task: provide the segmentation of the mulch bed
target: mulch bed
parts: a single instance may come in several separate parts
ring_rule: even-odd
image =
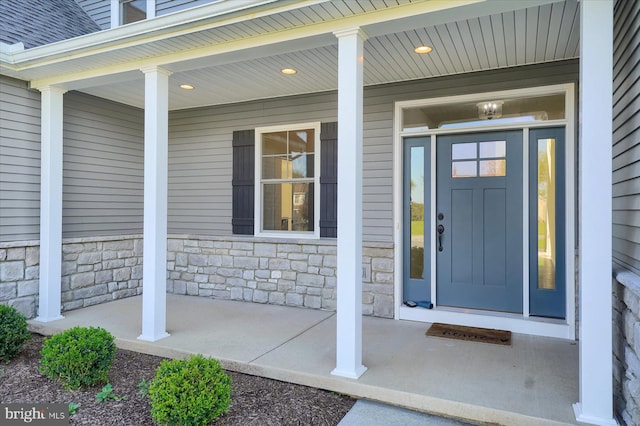
[[[0,364],[0,402],[5,403],[19,402],[28,403],[80,403],[79,411],[70,418],[71,425],[153,425],[148,399],[139,395],[138,384],[143,380],[151,380],[162,358],[144,354],[118,349],[109,378],[116,395],[124,397],[121,401],[96,402],[96,394],[101,391],[101,386],[75,391],[64,390],[60,384],[39,373],[38,368],[43,337],[34,333],[33,338],[27,342],[18,356],[5,365]],[[355,402],[353,398],[327,391],[229,371],[232,378],[232,401],[229,411],[211,424],[216,425],[258,425],[262,426],[279,425],[337,425]]]

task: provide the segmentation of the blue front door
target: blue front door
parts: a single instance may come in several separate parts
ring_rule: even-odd
[[[503,131],[495,132],[438,136],[436,146],[436,228],[433,233],[436,244],[437,305],[448,306],[518,313],[522,313],[523,289],[523,160],[522,131]]]

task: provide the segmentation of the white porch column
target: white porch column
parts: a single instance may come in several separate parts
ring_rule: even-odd
[[[61,274],[62,252],[62,204],[63,182],[63,94],[67,91],[57,88],[48,86],[40,89],[41,93],[41,175],[40,198],[40,254],[39,277],[39,304],[37,321],[48,322],[63,318],[61,314]]]
[[[612,361],[612,150],[612,67],[613,45],[613,0],[599,1],[581,1],[580,46],[580,147],[579,170],[580,212],[579,218],[580,240],[579,270],[580,275],[579,364],[579,401],[574,407],[576,419],[586,423],[605,425],[617,424],[613,418]]]
[[[366,371],[366,367],[362,364],[362,171],[363,121],[363,43],[366,36],[360,28],[337,32],[339,50],[338,65],[338,189],[337,200],[338,204],[337,259],[337,322],[336,367],[331,374],[356,379]]]
[[[142,68],[145,75],[145,118],[144,151],[144,206],[143,283],[142,331],[139,340],[155,341],[167,337],[166,324],[167,217],[168,155],[168,79],[170,72],[158,67]]]

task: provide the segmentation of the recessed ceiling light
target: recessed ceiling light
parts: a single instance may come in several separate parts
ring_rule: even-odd
[[[185,90],[193,90],[194,88],[194,86],[189,84],[181,84],[179,87]]]
[[[419,46],[414,49],[415,54],[416,53],[421,54],[426,54],[431,52],[432,51],[432,47],[428,46]]]
[[[297,70],[290,68],[285,68],[281,70],[281,73],[288,75],[292,75],[297,73]]]

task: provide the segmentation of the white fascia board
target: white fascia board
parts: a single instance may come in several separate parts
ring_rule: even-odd
[[[25,50],[24,45],[22,42],[20,42],[12,44],[8,44],[0,41],[0,57],[3,57],[8,55],[17,53]]]
[[[8,44],[0,41],[0,75],[5,75],[13,77],[18,77],[19,75],[16,71],[5,65],[11,63],[13,55],[19,52],[24,51],[24,44],[21,42],[13,44]]]

